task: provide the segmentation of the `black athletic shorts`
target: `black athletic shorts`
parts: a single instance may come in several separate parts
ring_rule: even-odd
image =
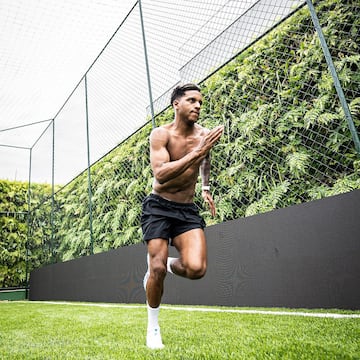
[[[157,238],[162,238],[168,240],[170,240],[183,233],[193,229],[199,228],[204,229],[205,227],[205,222],[199,213],[197,206],[193,203],[179,203],[167,200],[155,194],[151,194],[144,199],[142,206],[141,224],[143,233],[143,240],[146,241]]]

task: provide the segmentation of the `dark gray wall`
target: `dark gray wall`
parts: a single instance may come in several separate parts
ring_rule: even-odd
[[[349,193],[286,208],[251,217],[240,219],[208,227],[206,231],[208,242],[208,273],[203,279],[194,281],[180,278],[168,273],[163,302],[171,304],[188,304],[240,306],[327,308],[360,309],[360,189]],[[141,284],[146,267],[146,246],[139,244],[67,262],[47,266],[32,272],[30,279],[30,300],[65,300],[134,303],[145,303],[145,294]],[[170,249],[171,255],[176,255],[175,249]]]

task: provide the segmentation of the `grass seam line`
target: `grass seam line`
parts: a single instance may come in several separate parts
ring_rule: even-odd
[[[178,311],[201,312],[229,313],[246,314],[272,315],[283,316],[298,316],[307,317],[330,318],[338,319],[341,318],[360,318],[360,314],[351,314],[329,313],[303,312],[305,311],[286,311],[264,310],[238,309],[220,309],[212,308],[190,307],[183,307],[175,306],[161,305],[161,309]],[[18,302],[51,304],[58,305],[83,306],[103,307],[118,308],[146,308],[146,305],[117,304],[103,303],[90,303],[58,301],[18,301]]]

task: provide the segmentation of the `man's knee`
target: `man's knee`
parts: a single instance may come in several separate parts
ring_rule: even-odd
[[[206,264],[204,263],[191,263],[193,264],[188,264],[187,269],[187,277],[190,279],[195,279],[193,280],[200,279],[205,276],[206,270]]]
[[[160,259],[153,259],[151,262],[151,268],[150,275],[154,276],[157,280],[162,280],[165,278],[167,271],[166,264]]]

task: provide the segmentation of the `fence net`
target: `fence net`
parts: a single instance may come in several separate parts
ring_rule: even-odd
[[[201,84],[204,100],[200,123],[209,128],[222,124],[226,125],[224,135],[212,152],[211,189],[218,210],[216,218],[211,218],[209,211],[203,206],[199,190],[195,199],[208,225],[245,216],[249,216],[349,191],[360,188],[359,155],[356,149],[356,139],[349,129],[348,118],[341,103],[308,7],[304,1],[287,0],[229,1],[180,1],[146,0],[137,4],[94,64],[87,73],[65,105],[34,147],[33,158],[36,163],[36,151],[49,157],[44,165],[49,181],[53,183],[55,195],[41,202],[32,213],[31,242],[46,232],[47,255],[42,258],[43,263],[70,259],[141,241],[140,216],[142,199],[151,191],[152,176],[149,164],[148,137],[152,128],[150,94],[157,125],[172,121],[173,114],[169,106],[169,92],[179,82],[196,82]],[[356,1],[323,0],[315,3],[315,9],[337,73],[357,134],[360,126],[360,54],[360,4]],[[147,90],[149,78],[151,93]]]

